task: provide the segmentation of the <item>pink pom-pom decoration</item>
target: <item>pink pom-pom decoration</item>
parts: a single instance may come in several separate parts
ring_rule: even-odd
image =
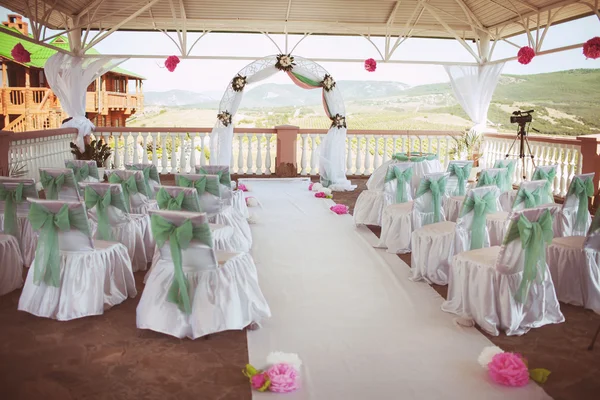
[[[238,189],[244,192],[248,192],[248,189],[245,184],[240,184],[242,183],[238,184]]]
[[[330,206],[330,210],[339,215],[341,215],[348,214],[349,210],[348,206],[341,204],[337,204],[331,207]]]
[[[30,56],[30,52],[25,49],[21,43],[17,43],[13,48],[11,51],[11,55],[16,62],[23,63],[29,63],[31,60]]]
[[[269,389],[270,391],[280,393],[287,393],[295,391],[299,388],[299,375],[297,370],[292,365],[282,363],[280,364],[276,364],[270,367],[266,372],[271,382]]]
[[[377,66],[377,62],[372,58],[368,58],[370,59],[365,60],[364,64],[365,70],[367,70],[369,72],[373,72],[375,71]]]
[[[315,197],[318,198],[326,198],[326,194],[323,192],[317,192],[316,194],[315,192]]]
[[[594,37],[586,42],[583,47],[583,54],[587,57],[585,58],[598,59],[600,56],[600,37]]]
[[[311,191],[312,191],[314,183],[315,182],[311,182],[309,185],[308,190]]]
[[[534,49],[528,46],[526,46],[521,48],[518,52],[517,57],[518,62],[524,65],[526,65],[530,63],[535,56],[535,52]]]
[[[523,359],[518,354],[512,353],[499,353],[494,356],[488,366],[488,372],[491,379],[495,382],[504,386],[517,387],[525,386],[530,381],[528,368]]]
[[[250,378],[251,385],[254,389],[262,392],[267,390],[270,386],[270,381],[269,376],[265,373],[258,373]]]
[[[179,64],[180,60],[177,56],[169,56],[165,61],[165,67],[171,72],[173,72],[177,66]]]

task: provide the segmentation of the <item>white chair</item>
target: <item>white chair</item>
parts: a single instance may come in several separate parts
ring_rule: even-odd
[[[30,219],[33,226],[41,232],[36,251],[36,257],[29,271],[18,305],[18,309],[35,315],[64,321],[89,316],[103,314],[104,310],[116,305],[137,294],[130,260],[125,246],[119,243],[100,241],[92,241],[85,206],[78,202],[31,200]]]
[[[250,255],[246,253],[230,253],[214,251],[212,247],[212,238],[206,214],[171,211],[152,211],[151,215],[153,232],[160,248],[160,260],[150,273],[136,313],[137,327],[141,329],[148,329],[181,338],[187,337],[193,339],[225,330],[240,330],[254,323],[258,323],[271,315],[269,307],[259,287],[256,268]],[[176,234],[178,238],[177,242],[172,241]]]
[[[464,252],[454,256],[451,266],[447,301],[443,303],[442,310],[466,318],[472,319],[488,334],[498,336],[500,331],[505,331],[507,335],[521,335],[534,328],[553,323],[560,323],[564,321],[545,257],[546,248],[552,237],[552,218],[558,213],[559,207],[554,204],[515,212],[510,215],[511,224],[501,247],[496,246]],[[541,232],[543,240],[536,240],[534,232]]]
[[[430,224],[416,230],[412,234],[411,270],[412,274],[411,279],[415,281],[422,280],[440,285],[448,285],[448,272],[453,255],[461,253],[465,251],[489,247],[489,235],[487,231],[485,220],[486,215],[499,209],[500,205],[499,201],[500,191],[496,186],[486,186],[472,189],[467,193],[460,217],[457,223],[449,221]]]
[[[40,177],[40,181],[44,189],[45,196],[47,200],[73,201],[77,202],[81,201],[81,199],[73,171],[69,168],[40,168],[39,171]]]
[[[110,183],[121,184],[128,209],[130,213],[147,215],[150,210],[157,210],[158,206],[156,201],[151,199],[152,194],[148,192],[148,188],[142,171],[134,170],[106,170],[105,173],[108,177],[108,182]]]
[[[462,204],[463,204],[467,190],[467,185],[474,161],[450,161],[447,170],[450,174],[448,181],[447,188],[448,196],[444,205],[445,214],[448,221],[456,222],[458,218]]]
[[[562,302],[590,309],[600,314],[600,212],[597,212],[591,227],[587,236],[580,235],[554,238],[547,251],[547,259],[549,268],[556,291],[558,299]]]
[[[15,236],[19,245],[25,266],[29,266],[34,259],[37,242],[37,236],[28,219],[29,207],[28,199],[38,199],[38,192],[36,188],[35,181],[31,179],[0,177],[0,231]],[[12,203],[10,207],[8,202],[9,197]],[[7,216],[10,223],[6,225]],[[16,220],[16,224],[12,222]]]
[[[565,237],[572,236],[585,236],[589,229],[592,219],[589,210],[589,198],[594,195],[594,186],[593,181],[595,173],[575,175],[572,179],[560,212],[556,220],[557,227],[555,229],[559,236]]]
[[[252,245],[252,236],[249,224],[245,217],[236,210],[231,205],[226,205],[222,198],[221,186],[217,175],[183,174],[175,174],[175,182],[177,186],[188,187],[193,187],[197,190],[202,211],[207,213],[210,222],[221,225],[231,226],[236,231],[242,234],[245,240],[246,248],[250,249]]]
[[[503,181],[502,193],[500,197],[500,202],[504,211],[510,212],[512,209],[512,205],[518,191],[513,189],[513,182],[515,179],[515,172],[517,164],[518,159],[500,159],[495,161],[493,168],[506,168],[506,174]]]
[[[11,292],[22,287],[23,285],[23,260],[17,238],[11,235],[0,233],[0,296]]]
[[[408,162],[392,163],[388,167],[383,190],[385,195],[385,205],[405,203],[413,200],[412,195],[412,187],[411,183],[413,174],[412,163]]]
[[[229,165],[207,165],[205,166],[196,166],[195,168],[196,174],[205,175],[217,175],[221,186],[221,193],[223,200],[225,200],[226,204],[232,205],[244,218],[249,218],[250,216],[243,191],[234,189],[235,183],[232,184]]]
[[[426,225],[446,221],[443,205],[445,200],[448,196],[446,191],[448,178],[450,174],[446,173],[433,173],[427,174],[422,178],[414,197],[413,211],[412,215],[413,219],[413,231]]]
[[[149,215],[130,214],[127,210],[121,184],[97,183],[89,183],[79,185],[84,188],[84,200],[90,217],[92,236],[96,239],[107,241],[113,241],[121,243],[127,248],[132,264],[133,271],[145,271],[154,254],[155,243],[150,233],[145,234],[149,229]]]
[[[89,182],[101,182],[96,161],[90,160],[64,160],[65,167],[73,170],[74,175],[76,183]]]
[[[502,191],[505,186],[505,181],[507,174],[507,168],[488,168],[481,171],[479,178],[476,184],[476,187],[480,187],[484,186],[495,185]]]
[[[552,187],[556,178],[556,172],[559,165],[553,164],[555,165],[550,165],[536,166],[533,174],[531,179],[532,181],[539,180],[545,180],[548,182],[547,189],[547,194],[548,198],[543,200],[546,203],[554,203],[554,196],[552,191]]]
[[[144,177],[144,181],[146,185],[146,189],[149,196],[153,196],[155,193],[155,188],[161,185],[160,178],[159,174],[155,165],[151,163],[129,163],[124,165],[126,170],[141,171]]]

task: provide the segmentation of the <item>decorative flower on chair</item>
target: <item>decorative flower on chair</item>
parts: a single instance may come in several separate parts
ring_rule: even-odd
[[[179,63],[180,63],[180,59],[176,56],[169,56],[165,61],[164,66],[171,72],[173,72],[176,68]]]
[[[273,352],[267,358],[267,363],[270,364],[266,371],[259,370],[249,364],[246,367],[242,372],[250,381],[252,388],[261,392],[268,391],[279,393],[288,393],[297,390],[300,386],[300,369],[302,362],[296,354],[290,354],[278,352]]]
[[[232,123],[232,115],[227,111],[223,111],[217,115],[218,120],[225,126],[227,127],[228,126]]]
[[[369,72],[373,72],[376,70],[377,64],[376,60],[372,59],[374,58],[370,58],[366,60],[365,59],[364,66],[365,70],[366,70]]]
[[[233,78],[232,83],[232,89],[236,92],[241,92],[244,88],[247,82],[247,78],[238,74]]]
[[[277,54],[277,61],[275,65],[276,68],[282,71],[291,71],[296,64],[294,62],[294,57],[288,54],[287,55],[283,54],[279,54],[278,56]]]
[[[327,73],[324,77],[324,78],[320,83],[321,87],[327,92],[331,91],[336,85],[336,83],[334,79],[328,74]]]
[[[16,62],[23,63],[29,63],[31,60],[30,56],[30,52],[25,49],[21,43],[17,43],[13,48],[11,51],[11,55]]]
[[[543,368],[528,370],[527,361],[520,355],[515,353],[505,352],[497,346],[491,346],[483,349],[478,359],[479,363],[488,370],[489,377],[496,383],[506,386],[513,387],[521,387],[527,385],[530,379],[538,383],[545,383],[551,372]]]
[[[521,48],[518,52],[517,57],[518,62],[524,65],[526,65],[530,63],[535,56],[535,52],[534,49],[528,46],[526,46]]]
[[[346,124],[345,117],[339,114],[335,114],[337,115],[331,117],[332,122],[331,127],[343,128],[346,128]]]
[[[586,42],[583,47],[583,53],[586,57],[587,58],[596,59],[600,57],[600,37],[594,37]]]

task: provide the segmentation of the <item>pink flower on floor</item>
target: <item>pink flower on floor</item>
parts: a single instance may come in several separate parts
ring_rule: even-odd
[[[499,353],[494,356],[488,366],[488,372],[491,379],[495,382],[504,386],[517,387],[525,386],[529,381],[529,373],[528,368],[521,356],[514,353]]]
[[[267,390],[270,386],[270,381],[269,376],[265,373],[258,373],[250,378],[252,388],[253,388],[261,392],[263,392]]]
[[[315,192],[315,197],[318,198],[326,198],[326,194],[323,192],[317,192],[316,194]]]
[[[247,192],[248,190],[245,184],[240,183],[239,185],[238,183],[238,189],[244,192]]]
[[[311,191],[312,191],[314,183],[312,181],[309,185],[308,190]]]
[[[339,215],[341,215],[348,214],[349,210],[348,206],[341,204],[336,204],[330,208],[330,210]]]
[[[270,367],[266,372],[271,382],[269,390],[273,392],[284,393],[288,393],[297,390],[299,387],[299,375],[297,370],[291,365],[281,363],[283,364],[276,364]]]

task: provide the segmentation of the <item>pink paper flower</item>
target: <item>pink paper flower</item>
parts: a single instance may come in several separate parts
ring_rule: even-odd
[[[250,378],[252,388],[262,392],[266,391],[270,386],[270,381],[269,376],[265,373],[258,373]]]
[[[11,55],[16,62],[23,63],[29,63],[31,60],[30,56],[30,52],[25,49],[21,43],[17,43],[13,48],[11,51]]]
[[[365,60],[364,65],[365,69],[369,72],[373,72],[375,71],[377,66],[377,62],[372,58],[368,58],[370,59]]]
[[[271,382],[269,389],[270,391],[280,393],[288,393],[297,390],[299,387],[299,375],[297,370],[289,364],[282,363],[280,364],[276,364],[270,367],[266,372]]]
[[[517,57],[518,62],[524,65],[526,65],[530,63],[535,56],[535,52],[534,49],[528,46],[526,46],[521,48],[518,52]]]
[[[315,197],[318,198],[326,198],[326,194],[323,192],[317,192],[316,194],[315,192]]]
[[[495,382],[504,386],[517,387],[525,386],[529,381],[529,373],[528,368],[520,355],[513,353],[499,353],[494,356],[488,366],[488,372],[491,379]]]
[[[587,58],[596,59],[600,57],[600,37],[594,37],[586,42],[583,47],[583,53],[586,57]]]
[[[171,72],[173,72],[177,66],[179,64],[180,60],[177,56],[169,56],[165,61],[165,67]]]
[[[238,183],[238,189],[244,192],[248,192],[248,190],[245,184],[240,183],[239,185]]]
[[[312,191],[312,190],[314,183],[315,182],[311,182],[309,185],[308,190],[311,191]]]
[[[337,204],[331,207],[330,206],[330,210],[339,215],[341,215],[348,214],[349,210],[349,208],[345,205],[341,204]]]

